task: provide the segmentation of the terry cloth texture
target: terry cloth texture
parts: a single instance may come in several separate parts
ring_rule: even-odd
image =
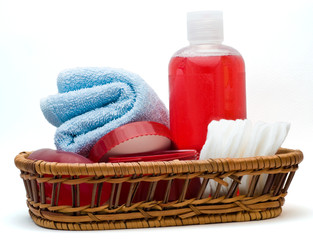
[[[57,127],[55,135],[55,144],[57,149],[76,153],[87,156],[93,145],[104,135],[118,127],[131,122],[140,121],[154,121],[168,126],[168,111],[163,103],[151,87],[138,75],[122,69],[106,68],[77,68],[66,70],[60,73],[57,80],[58,94],[49,96],[41,100],[40,106],[45,118],[53,125]]]

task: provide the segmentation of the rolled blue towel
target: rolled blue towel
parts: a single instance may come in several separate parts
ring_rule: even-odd
[[[164,104],[150,86],[138,75],[121,69],[107,68],[76,68],[63,71],[59,75],[57,80],[58,94],[49,96],[41,100],[40,106],[45,118],[53,125],[57,127],[55,135],[55,144],[57,149],[76,153],[87,156],[93,145],[103,136],[112,130],[127,123],[138,121],[154,121],[168,126],[168,111]]]

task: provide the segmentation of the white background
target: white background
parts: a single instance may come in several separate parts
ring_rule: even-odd
[[[169,0],[163,1],[103,1],[66,1],[21,1],[9,0],[0,2],[0,106],[1,120],[0,129],[1,167],[0,228],[2,236],[8,233],[13,237],[18,236],[24,239],[54,239],[58,237],[69,237],[74,239],[97,238],[152,239],[172,239],[209,238],[227,239],[234,238],[247,239],[282,238],[293,239],[311,227],[313,222],[312,160],[313,115],[313,3],[309,1],[196,1]],[[45,147],[54,148],[53,137],[55,128],[44,119],[39,106],[40,99],[57,92],[56,85],[56,77],[62,69],[74,67],[102,66],[123,68],[141,75],[155,90],[164,102],[168,106],[168,91],[167,70],[169,59],[174,52],[188,44],[186,34],[186,12],[199,10],[224,10],[224,43],[237,49],[243,55],[246,65],[247,97],[248,118],[256,120],[271,121],[287,121],[291,123],[291,129],[283,147],[301,149],[305,157],[293,181],[288,193],[282,215],[274,219],[254,222],[219,224],[151,229],[81,232],[52,231],[36,226],[28,215],[24,188],[13,160],[16,154],[25,150],[34,150]],[[302,239],[310,239],[308,235]]]

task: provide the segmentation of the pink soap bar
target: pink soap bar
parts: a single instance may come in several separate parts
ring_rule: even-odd
[[[75,153],[63,151],[61,150],[56,150],[45,148],[34,151],[28,157],[29,159],[36,160],[43,160],[47,162],[69,163],[93,163],[90,159],[86,158],[83,156]]]
[[[53,200],[53,205],[60,205],[83,206],[91,204],[92,198],[92,193],[94,184],[84,183],[77,185],[62,184],[61,182],[60,186],[59,195],[55,194],[55,198]],[[80,155],[75,153],[44,148],[33,152],[28,156],[28,159],[35,160],[42,160],[48,162],[67,163],[71,164],[75,163],[86,164],[94,164],[91,160]],[[111,184],[104,182],[102,186],[100,204],[105,204],[109,198],[111,190]],[[57,188],[58,184],[53,187],[53,183],[44,182],[45,190],[45,203],[51,204],[52,199],[52,195],[53,188]],[[76,189],[75,191],[79,190],[79,199],[72,199],[72,186]],[[44,177],[52,177],[54,176],[45,173]],[[70,178],[70,176],[62,175],[62,178]],[[78,176],[81,178],[88,177],[86,176]],[[74,178],[77,176],[72,176]],[[58,191],[55,189],[57,193]]]
[[[171,148],[172,143],[170,134],[170,130],[166,126],[156,122],[141,121],[127,124],[115,129],[104,136],[93,146],[89,154],[88,158],[95,162],[107,162],[109,157],[118,155],[140,153],[156,151],[167,150]]]

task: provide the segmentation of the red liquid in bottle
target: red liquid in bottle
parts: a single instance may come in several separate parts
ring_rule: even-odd
[[[227,120],[246,119],[245,71],[244,62],[240,55],[224,55],[222,56],[206,56],[184,57],[177,56],[172,58],[169,67],[169,82],[170,100],[169,104],[170,114],[170,127],[173,139],[178,149],[195,149],[200,152],[205,142],[207,133],[207,126],[212,120],[229,119]]]

